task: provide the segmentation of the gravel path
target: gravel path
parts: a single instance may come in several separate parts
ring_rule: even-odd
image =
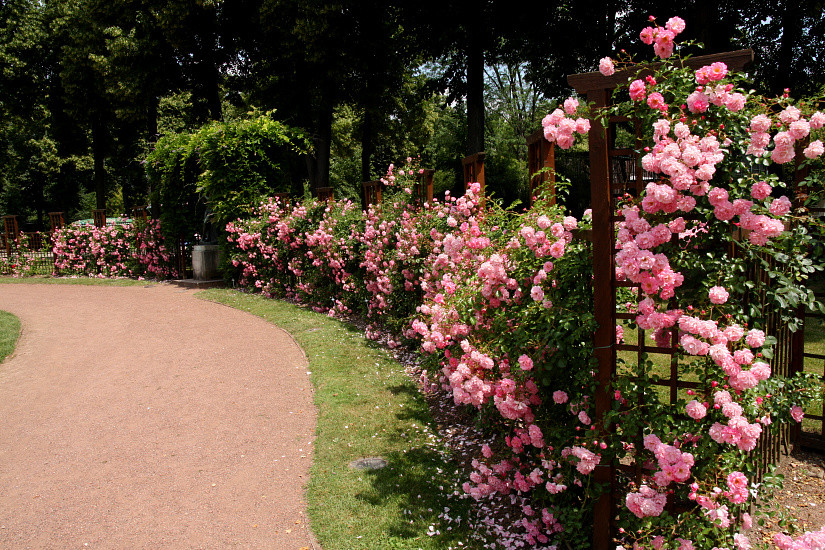
[[[18,315],[24,329],[15,354],[0,366],[0,549],[33,548],[189,549],[256,548],[291,550],[320,548],[307,526],[303,494],[311,459],[316,415],[303,352],[285,332],[252,315],[198,299],[189,291],[166,285],[127,287],[0,284],[0,308]]]

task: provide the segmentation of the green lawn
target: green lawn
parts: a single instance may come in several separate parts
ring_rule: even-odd
[[[463,543],[462,548],[472,548],[472,531],[442,525],[438,517],[448,506],[451,517],[466,515],[467,501],[451,496],[460,480],[459,469],[436,439],[428,406],[411,378],[387,351],[366,340],[360,330],[319,314],[282,302],[229,290],[200,291],[196,296],[247,311],[279,326],[291,334],[307,354],[319,414],[314,457],[307,494],[312,528],[325,550],[366,549],[445,549]],[[352,460],[372,456],[384,457],[389,464],[386,468],[373,471],[358,471],[347,467]],[[429,535],[430,526],[441,534]]]
[[[6,357],[14,351],[20,332],[20,322],[18,318],[10,313],[4,311],[0,311],[0,364],[4,361]]]

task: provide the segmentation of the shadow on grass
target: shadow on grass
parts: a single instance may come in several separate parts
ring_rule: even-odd
[[[436,449],[425,447],[411,448],[405,452],[396,452],[387,457],[388,466],[382,469],[364,472],[371,483],[370,489],[356,494],[357,499],[372,506],[383,506],[391,501],[405,511],[391,520],[385,527],[387,536],[402,539],[412,539],[420,536],[422,532],[421,522],[432,524],[448,504],[442,489],[449,484],[445,474],[441,477],[432,475],[440,468],[451,469]],[[458,534],[440,533],[445,542]],[[450,502],[451,513],[455,511],[456,502]]]

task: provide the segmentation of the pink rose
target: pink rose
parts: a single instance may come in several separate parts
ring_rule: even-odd
[[[645,85],[642,80],[637,79],[632,82],[629,88],[629,93],[632,100],[636,101],[640,101],[644,99],[646,95]]]
[[[553,393],[553,399],[556,404],[563,404],[567,402],[568,400],[568,396],[565,391],[558,390]]]
[[[532,370],[533,366],[534,366],[533,362],[531,358],[524,354],[518,358],[518,362],[521,368],[526,371]]]
[[[757,200],[761,200],[769,196],[772,191],[772,186],[765,181],[761,181],[751,186],[751,196]]]
[[[563,106],[564,106],[564,110],[566,114],[571,115],[575,114],[578,107],[579,103],[578,99],[572,97],[565,99]]]
[[[673,17],[668,20],[666,24],[666,28],[674,32],[674,34],[678,34],[684,31],[686,25],[684,20],[679,17]]]
[[[792,418],[797,422],[801,422],[804,416],[804,413],[801,407],[794,405],[796,406],[791,407],[790,412]]]
[[[825,153],[825,146],[823,146],[823,142],[820,140],[815,140],[808,145],[803,151],[806,158],[811,159],[815,159],[821,156]]]
[[[709,108],[709,98],[706,94],[696,91],[687,96],[686,103],[689,110],[693,113],[704,113]]]
[[[791,201],[785,196],[783,196],[773,200],[769,208],[771,214],[779,217],[783,216],[789,212],[791,208]]]
[[[599,72],[605,76],[612,76],[615,72],[615,68],[611,58],[605,57],[600,60],[599,65]]]
[[[647,105],[652,109],[656,109],[662,111],[667,110],[667,105],[664,101],[662,94],[658,92],[653,92],[648,96],[647,101]]]
[[[729,297],[729,294],[726,289],[720,286],[713,286],[709,291],[709,297],[710,301],[714,304],[722,304],[726,303]]]
[[[700,420],[706,416],[707,410],[704,405],[700,403],[696,400],[691,400],[686,406],[686,412],[689,416],[695,420]]]
[[[765,340],[765,335],[763,331],[755,329],[751,329],[747,334],[746,339],[746,343],[752,348],[756,348],[762,346]]]
[[[810,126],[809,122],[803,119],[792,122],[789,126],[788,132],[790,133],[793,138],[797,140],[802,139],[807,136],[810,132]]]
[[[767,115],[761,114],[754,117],[751,121],[750,127],[752,131],[758,133],[762,133],[766,132],[771,126],[771,120]]]

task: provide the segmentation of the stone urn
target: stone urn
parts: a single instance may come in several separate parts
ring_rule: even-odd
[[[212,280],[219,278],[220,246],[216,244],[199,244],[193,246],[192,256],[193,278],[196,280]]]

